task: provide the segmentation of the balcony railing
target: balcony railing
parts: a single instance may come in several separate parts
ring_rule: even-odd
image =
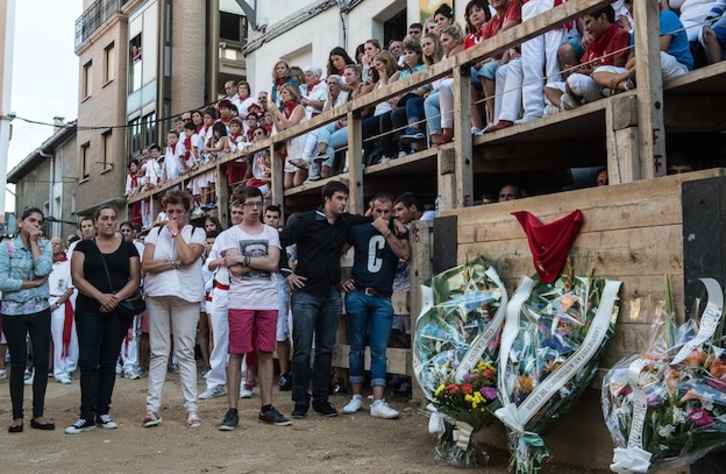
[[[121,10],[121,8],[130,0],[97,0],[87,9],[83,13],[76,21],[75,34],[75,48],[77,48],[87,40],[90,36],[110,19],[113,15]]]

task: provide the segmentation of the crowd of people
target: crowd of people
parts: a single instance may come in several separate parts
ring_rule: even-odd
[[[153,144],[130,163],[126,189],[127,198],[175,179],[229,153],[240,152],[240,157],[228,165],[226,177],[230,186],[242,183],[258,187],[265,197],[270,192],[271,158],[269,150],[248,153],[249,146],[345,103],[410,76],[559,5],[564,0],[472,0],[466,5],[462,28],[448,4],[442,4],[425,24],[412,23],[405,38],[391,40],[385,49],[376,38],[359,45],[351,56],[340,46],[331,49],[327,64],[299,68],[281,60],[274,65],[271,83],[255,94],[247,81],[225,83],[226,96],[211,107],[182,113],[168,134],[165,149]],[[472,134],[489,133],[577,107],[636,87],[633,0],[619,0],[471,67]],[[382,102],[362,112],[363,165],[383,163],[424,149],[448,143],[453,139],[454,79],[446,76],[401,95]],[[684,74],[694,68],[722,60],[726,28],[725,0],[660,0],[661,70],[665,79]],[[283,161],[285,189],[347,171],[344,151],[348,145],[348,127],[344,118],[292,139],[276,150]],[[199,215],[217,205],[216,176],[212,170],[189,179],[186,186],[193,196],[192,214]],[[150,229],[152,219],[147,202],[134,205],[133,222]]]
[[[328,182],[323,188],[320,208],[290,216],[283,227],[280,206],[263,205],[263,192],[256,186],[239,185],[229,206],[230,223],[226,229],[216,218],[207,218],[203,228],[190,224],[194,197],[186,190],[167,190],[162,201],[163,217],[148,231],[137,233],[138,226],[129,221],[118,224],[117,212],[110,204],[99,207],[92,218],[84,218],[79,227],[82,235],[45,239],[43,211],[33,207],[23,211],[15,237],[0,244],[0,328],[9,353],[12,421],[8,432],[19,433],[24,429],[23,394],[25,386],[33,386],[31,429],[55,430],[55,424],[44,416],[47,380],[69,385],[80,374],[80,416],[63,430],[68,434],[119,427],[111,414],[113,389],[118,376],[138,381],[147,372],[146,412],[138,420],[147,428],[162,423],[162,394],[168,372],[178,372],[187,427],[201,426],[198,404],[217,397],[227,396],[228,410],[217,427],[228,432],[239,424],[238,402],[259,389],[260,421],[283,427],[313,411],[329,418],[339,414],[329,400],[333,382],[332,356],[340,319],[345,312],[350,347],[349,380],[353,395],[342,411],[351,414],[363,409],[363,384],[369,379],[373,395],[369,415],[390,420],[400,414],[384,400],[384,389],[390,381],[386,368],[386,347],[411,344],[406,316],[394,314],[391,294],[408,286],[408,228],[413,220],[432,220],[436,215],[410,192],[396,198],[383,192],[371,197],[366,215],[347,214],[348,187],[340,182]],[[293,409],[289,418],[272,405],[273,388],[291,392]],[[340,257],[352,248],[354,259],[350,275],[343,278]],[[371,346],[370,377],[364,370],[365,345]],[[207,389],[198,394],[198,373],[204,377]],[[137,315],[134,309],[141,289],[144,303]],[[278,353],[279,375],[275,381],[274,351]],[[201,357],[194,356],[198,345]]]

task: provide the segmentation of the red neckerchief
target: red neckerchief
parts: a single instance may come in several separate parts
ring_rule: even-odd
[[[234,117],[230,116],[228,120],[226,122],[221,116],[218,121],[219,122],[220,122],[224,124],[226,126],[228,126],[231,121]]]
[[[57,256],[54,253],[52,263],[54,263],[68,261],[68,259],[66,255],[62,253]]]
[[[173,154],[176,154],[176,145],[177,145],[176,143],[172,145],[168,145],[168,148],[170,148]]]
[[[129,175],[131,179],[131,185],[132,187],[136,187],[137,185],[137,177],[135,173],[130,172]]]
[[[191,151],[192,145],[190,136],[187,136],[184,141],[184,145],[186,150],[184,156],[184,160],[188,160],[191,155]]]
[[[319,85],[321,82],[322,81],[318,80],[311,86],[309,86],[307,90],[308,94],[308,95],[313,91],[315,87]]]
[[[246,135],[248,139],[249,142],[252,142],[254,138],[254,130],[251,126],[247,131]],[[259,127],[254,127],[257,128]]]
[[[558,278],[565,264],[572,245],[582,224],[583,218],[581,211],[577,210],[560,219],[547,224],[542,224],[537,218],[527,211],[520,211],[512,213],[518,220],[526,233],[533,258],[535,268],[540,277],[540,281],[544,283],[552,283]]]
[[[201,134],[206,140],[206,136],[210,126],[202,125],[202,127],[200,129]]]
[[[291,116],[293,112],[298,105],[298,102],[289,101],[284,103],[283,104],[283,113],[288,120]]]
[[[342,77],[344,73],[345,69],[345,68],[343,69],[339,69],[337,72],[338,75]]]
[[[280,86],[286,83],[287,79],[287,77],[280,78],[278,77],[275,82],[276,84],[276,85]]]
[[[198,124],[196,129],[196,133],[199,133],[202,129],[203,127],[204,129],[204,125],[202,124]]]
[[[238,133],[234,133],[230,134],[231,139],[236,142],[237,137],[241,136],[244,134],[241,132],[236,132]]]
[[[272,125],[265,125],[264,127],[267,131],[268,137],[272,132]]]

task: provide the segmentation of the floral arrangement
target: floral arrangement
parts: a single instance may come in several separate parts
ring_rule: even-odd
[[[676,327],[672,304],[659,308],[654,325],[654,336],[647,351],[624,359],[614,366],[605,376],[602,389],[603,411],[606,423],[616,446],[612,469],[616,472],[645,472],[653,465],[675,465],[691,463],[711,450],[726,444],[726,352],[721,348],[723,295],[715,280],[704,280],[709,294],[709,302],[698,326],[692,319],[680,327]],[[668,289],[666,301],[672,301]]]
[[[512,455],[509,466],[510,471],[521,473],[537,472],[549,454],[542,437],[569,409],[594,377],[607,340],[613,335],[618,312],[617,297],[621,282],[587,277],[575,277],[570,270],[570,275],[563,275],[552,283],[545,284],[536,279],[524,278],[509,303],[500,349],[498,388],[502,407],[495,413],[509,429],[509,448]]]
[[[497,398],[495,364],[507,300],[506,291],[496,272],[483,257],[478,256],[463,265],[434,276],[429,285],[423,287],[424,302],[421,314],[417,319],[417,326],[413,344],[414,373],[426,396],[432,401],[429,431],[439,434],[439,443],[435,450],[437,460],[462,467],[483,466],[488,460],[487,455],[469,435],[494,420],[491,413]]]

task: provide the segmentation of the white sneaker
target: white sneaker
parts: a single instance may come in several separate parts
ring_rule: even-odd
[[[349,403],[344,406],[342,410],[344,414],[352,414],[358,411],[363,408],[363,403],[362,398],[353,396]]]
[[[68,376],[64,374],[56,378],[57,382],[63,384],[71,384],[71,379],[67,377]]]
[[[562,109],[567,110],[573,110],[581,105],[580,101],[568,93],[564,93],[561,97],[561,103]]]
[[[205,400],[221,397],[226,395],[227,390],[225,385],[217,385],[209,388],[197,398]]]
[[[391,160],[391,158],[386,156],[382,156],[379,161],[378,164],[390,162]]]
[[[471,130],[472,135],[482,135],[483,129],[478,127],[473,126],[472,125]]]
[[[98,425],[105,429],[114,429],[118,427],[117,423],[107,414],[103,415],[101,415],[97,418],[96,423]]]
[[[393,419],[399,417],[399,412],[393,409],[384,401],[380,402],[382,403],[371,405],[370,410],[370,415],[373,417],[388,419]]]
[[[541,118],[541,115],[531,114],[522,117],[521,119],[515,120],[514,124],[522,124],[531,122],[537,120]]]
[[[544,116],[549,116],[557,114],[562,110],[560,108],[554,105],[547,105],[545,108],[544,112]]]
[[[0,369],[0,380],[2,380],[7,379],[7,370],[5,369]]]
[[[243,388],[241,389],[240,390],[240,398],[248,399],[253,397],[253,392],[250,390]]]
[[[34,379],[34,369],[30,369],[30,370],[26,369],[24,377],[24,385],[29,386],[33,385]]]
[[[126,378],[130,380],[137,380],[141,379],[141,373],[137,370],[126,371]]]

